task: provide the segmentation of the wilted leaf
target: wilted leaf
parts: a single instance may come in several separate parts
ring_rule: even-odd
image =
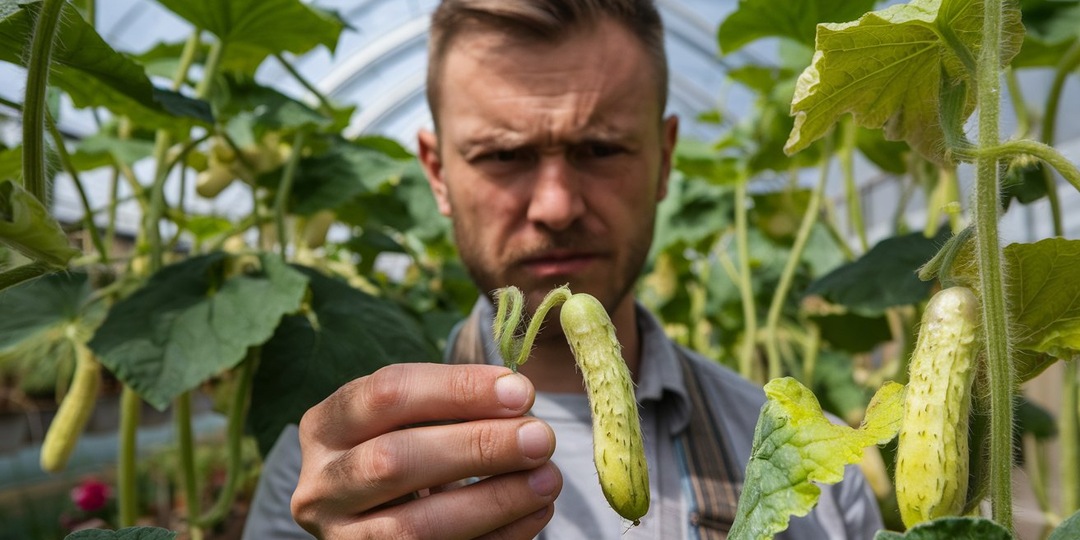
[[[977,58],[981,39],[983,3],[977,0],[914,0],[867,14],[852,23],[819,25],[813,63],[800,77],[791,109],[796,122],[784,150],[790,154],[797,152],[824,135],[843,114],[852,113],[858,125],[869,128],[885,128],[887,139],[906,141],[926,157],[936,162],[944,162],[944,136],[938,109],[941,87],[952,83],[941,76],[963,80],[972,78],[964,61]],[[1019,49],[1024,33],[1019,11],[1013,4],[1005,4],[1001,65],[1006,66]],[[974,96],[970,95],[955,124],[962,124],[975,108]],[[944,37],[949,35],[966,52],[959,55]]]
[[[263,343],[272,335],[282,316],[298,309],[306,289],[307,278],[285,265],[274,255],[232,255],[216,252],[166,267],[152,276],[143,288],[113,305],[105,321],[89,344],[105,366],[153,406],[163,410],[177,395],[194,388],[212,376],[232,367],[243,359],[249,347]]]
[[[862,426],[857,429],[831,423],[825,416],[812,392],[791,378],[773,379],[764,386],[768,401],[762,409],[755,432],[750,461],[747,466],[744,488],[739,501],[736,518],[729,534],[731,540],[770,538],[787,528],[790,516],[805,516],[816,504],[820,494],[819,484],[834,484],[842,479],[845,466],[861,462],[864,447],[884,443],[894,438],[899,430],[902,412],[903,385],[888,383],[880,388],[871,401]]]
[[[310,282],[310,304],[303,314],[287,315],[262,350],[261,361],[255,378],[249,422],[264,456],[287,423],[297,423],[305,411],[326,397],[343,384],[392,363],[438,361],[438,352],[423,337],[423,329],[396,304],[369,295],[308,268],[296,267]]]
[[[56,220],[42,204],[19,184],[9,180],[2,180],[0,184],[0,242],[36,261],[40,261],[59,267],[65,267],[67,262],[81,253],[70,245],[67,237]]]

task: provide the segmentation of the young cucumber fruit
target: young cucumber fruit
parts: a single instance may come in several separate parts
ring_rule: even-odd
[[[923,316],[915,351],[911,359],[898,447],[895,480],[897,498],[903,522],[909,528],[919,523],[944,516],[958,514],[964,506],[968,479],[968,420],[974,360],[977,352],[978,300],[969,288],[953,287],[938,292],[930,301]]]
[[[623,517],[637,524],[639,519],[647,513],[650,503],[649,479],[635,395],[631,375],[621,355],[621,349],[609,316],[601,303],[591,295],[580,293],[569,297],[561,307],[560,320],[562,328],[584,378],[592,413],[594,445],[594,461],[603,492],[610,506]]]
[[[45,472],[58,472],[65,467],[94,408],[100,383],[100,365],[85,344],[79,343],[75,345],[76,351],[76,369],[70,388],[64,397],[53,420],[50,425],[43,442],[40,457],[40,465]]]

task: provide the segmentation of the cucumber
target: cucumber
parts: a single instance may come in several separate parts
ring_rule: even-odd
[[[909,382],[905,393],[904,412],[899,438],[895,479],[897,499],[903,522],[908,527],[943,516],[958,514],[964,508],[968,478],[968,419],[970,407],[973,369],[977,352],[979,311],[978,301],[972,291],[963,287],[953,287],[938,292],[930,301],[923,316],[916,346],[909,367]]]

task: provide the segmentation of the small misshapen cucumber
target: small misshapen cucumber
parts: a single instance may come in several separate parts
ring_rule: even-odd
[[[623,358],[615,330],[603,305],[590,294],[573,294],[562,306],[560,317],[561,326],[583,375],[592,412],[594,447],[594,461],[603,492],[612,508],[623,517],[636,523],[647,513],[650,503],[649,478],[632,378]]]
[[[903,521],[907,527],[939,517],[958,514],[964,506],[968,479],[968,419],[971,397],[972,376],[977,350],[977,330],[979,318],[978,300],[969,288],[953,287],[938,292],[930,301],[923,316],[916,346],[909,367],[909,382],[905,393],[904,414],[900,432],[895,479],[897,499]]]

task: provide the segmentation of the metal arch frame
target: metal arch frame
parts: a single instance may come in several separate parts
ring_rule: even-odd
[[[326,76],[316,83],[317,89],[331,96],[338,96],[353,83],[380,65],[418,46],[426,41],[430,21],[426,14],[410,21],[376,38],[359,52],[331,70]],[[397,83],[373,102],[364,107],[350,125],[346,133],[352,135],[368,132],[371,128],[386,121],[404,108],[410,107],[423,92],[425,81],[422,74],[411,76]],[[676,0],[658,0],[658,7],[697,31],[690,32],[677,25],[668,25],[665,31],[670,38],[686,44],[690,49],[703,57],[712,59],[722,69],[730,69],[728,63],[717,56],[712,36],[712,29],[693,13],[683,2]],[[679,100],[701,109],[717,106],[715,97],[688,77],[672,74],[671,94]],[[376,0],[369,0],[349,11],[351,15],[369,8]]]

